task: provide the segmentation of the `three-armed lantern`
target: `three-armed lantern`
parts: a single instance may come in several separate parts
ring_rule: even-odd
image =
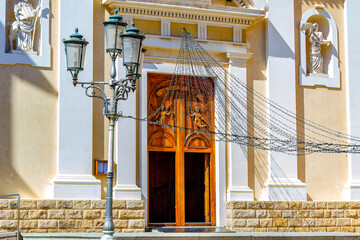
[[[109,146],[107,180],[106,213],[103,229],[103,234],[102,239],[114,239],[113,235],[114,231],[114,225],[112,217],[113,172],[114,152],[114,129],[117,121],[121,114],[117,109],[118,101],[127,99],[130,92],[135,91],[136,87],[136,80],[140,78],[145,51],[142,47],[142,42],[146,36],[140,34],[138,29],[134,27],[134,23],[124,34],[125,27],[128,25],[122,21],[122,17],[117,14],[117,10],[115,10],[115,14],[110,16],[108,21],[103,22],[105,30],[106,51],[110,54],[112,65],[110,73],[110,80],[101,82],[92,81],[88,82],[81,82],[77,81],[79,71],[84,70],[85,47],[88,43],[78,31],[71,35],[69,40],[64,40],[67,65],[67,69],[72,73],[74,87],[78,84],[85,88],[85,94],[90,97],[102,99],[104,103],[104,114],[109,120]],[[115,61],[119,54],[122,54],[123,60],[123,64],[126,68],[126,76],[116,81],[116,72]],[[107,97],[103,87],[98,87],[107,85],[110,89],[110,98]]]

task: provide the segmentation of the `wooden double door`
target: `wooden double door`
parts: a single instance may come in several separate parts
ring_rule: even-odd
[[[164,127],[148,124],[148,221],[150,226],[155,225],[174,225],[178,226],[195,225],[216,225],[215,212],[215,175],[214,152],[214,142],[201,133],[188,130],[196,126],[189,126],[194,123],[185,111],[173,111],[174,116],[164,114],[165,121],[172,119],[178,123],[182,121],[185,127],[184,129]],[[152,73],[148,73],[148,115],[154,114],[156,107],[160,105],[164,97],[161,93],[166,94],[164,90],[170,83],[171,75]],[[185,109],[185,101],[179,99],[176,101],[177,109]],[[213,101],[207,101],[207,104],[213,104]],[[198,106],[200,102],[194,102]]]

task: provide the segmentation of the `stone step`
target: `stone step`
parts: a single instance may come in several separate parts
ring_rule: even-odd
[[[232,239],[249,240],[279,240],[283,239],[290,240],[360,240],[360,234],[356,233],[306,233],[302,232],[294,233],[254,233],[250,232],[244,233],[188,233],[190,232],[182,233],[163,233],[146,232],[142,233],[115,233],[115,239],[138,240],[142,239],[146,240],[167,239],[184,240],[203,240],[207,239],[216,240],[228,240]],[[95,240],[99,240],[103,234],[99,233],[24,233],[23,236],[25,240],[63,240],[74,240],[78,239]]]
[[[0,240],[17,240],[17,232],[0,232]],[[23,239],[20,233],[19,238],[19,240],[22,240]]]

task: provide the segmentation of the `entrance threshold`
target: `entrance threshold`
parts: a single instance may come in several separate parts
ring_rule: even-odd
[[[234,232],[229,230],[224,227],[208,226],[167,226],[165,227],[149,227],[148,226],[147,231],[151,232],[168,233],[234,233]]]

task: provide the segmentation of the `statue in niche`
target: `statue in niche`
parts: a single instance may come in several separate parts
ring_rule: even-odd
[[[305,23],[301,25],[301,30],[306,32],[309,37],[310,46],[309,47],[309,73],[312,74],[324,74],[323,65],[323,57],[321,54],[321,45],[325,45],[324,44],[328,45],[332,42],[330,41],[325,41],[323,35],[321,31],[319,31],[319,27],[317,23]]]
[[[14,52],[13,42],[16,38],[16,50],[25,51],[33,51],[34,43],[34,37],[36,30],[36,24],[39,17],[41,17],[42,10],[41,7],[41,1],[35,10],[30,2],[29,4],[29,0],[21,0],[14,4],[14,13],[16,21],[13,21],[11,24],[9,37],[10,43],[10,51]]]
[[[153,119],[154,122],[158,122],[161,126],[162,125],[166,124],[165,119],[166,116],[170,116],[171,115],[173,111],[171,106],[165,107],[165,104],[163,104],[160,109],[156,115]],[[154,111],[156,111],[156,107],[155,107],[151,104],[150,104]]]

